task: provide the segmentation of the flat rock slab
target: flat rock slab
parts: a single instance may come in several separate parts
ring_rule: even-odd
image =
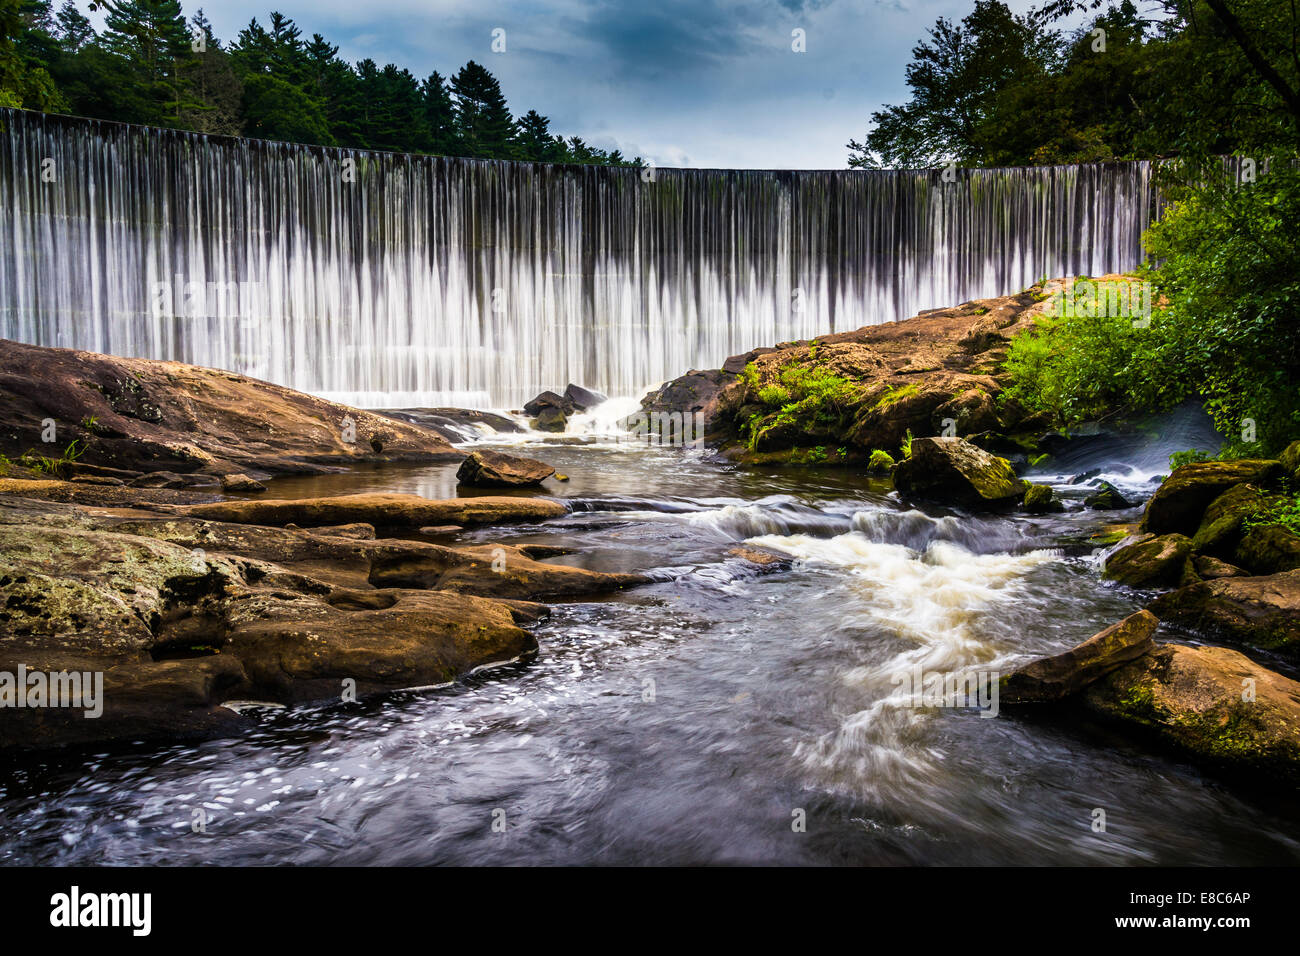
[[[1010,704],[1055,701],[1080,691],[1112,670],[1153,650],[1155,646],[1152,637],[1160,621],[1151,612],[1143,610],[1104,630],[1064,653],[1032,662],[1002,679],[999,694],[1001,703]]]
[[[455,524],[463,526],[546,520],[566,514],[567,508],[559,502],[541,498],[487,496],[450,499],[429,499],[416,495],[390,494],[357,494],[309,499],[273,499],[228,501],[188,506],[177,510],[190,516],[226,522],[280,526],[291,523],[304,527],[364,523],[380,527],[420,527]]]
[[[371,523],[295,529],[209,520],[194,516],[96,508],[0,496],[0,673],[15,674],[21,669],[103,675],[103,714],[90,720],[81,709],[0,707],[0,749],[46,747],[121,739],[176,739],[226,733],[245,725],[224,703],[252,699],[288,703],[443,684],[473,670],[527,658],[536,652],[536,639],[519,625],[538,621],[547,611],[534,600],[605,593],[646,582],[644,574],[612,574],[536,560],[554,549],[485,544],[460,548],[403,539],[376,539]],[[511,506],[544,504],[564,510],[555,503],[503,497]],[[452,505],[471,505],[484,499],[460,499]]]

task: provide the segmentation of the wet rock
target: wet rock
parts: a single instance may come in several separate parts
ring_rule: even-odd
[[[1175,587],[1182,581],[1192,553],[1191,540],[1182,534],[1152,536],[1148,534],[1117,550],[1107,557],[1104,570],[1104,577],[1125,585],[1142,588]]]
[[[1276,525],[1263,525],[1252,528],[1242,539],[1235,551],[1235,563],[1258,575],[1267,575],[1300,568],[1300,538],[1283,527]]]
[[[1072,485],[1080,484],[1098,476],[1102,473],[1100,468],[1094,468],[1075,475],[1071,477],[1068,483]]]
[[[478,487],[513,487],[536,486],[555,473],[555,469],[546,463],[530,458],[508,455],[487,450],[475,450],[458,468],[457,478],[460,483]]]
[[[1016,477],[1009,461],[994,456],[959,438],[920,438],[912,441],[910,457],[898,463],[893,473],[896,489],[904,496],[942,501],[971,507],[1003,507],[1017,503],[1025,494],[1026,482]]]
[[[999,701],[1007,705],[1055,701],[1075,693],[1124,664],[1155,649],[1153,637],[1159,621],[1151,612],[1143,610],[1104,630],[1064,653],[1032,662],[1000,680]]]
[[[1275,496],[1268,495],[1250,483],[1242,483],[1233,486],[1214,499],[1207,507],[1192,540],[1195,550],[1230,556],[1240,540],[1244,521],[1265,507]]]
[[[1200,578],[1210,580],[1218,578],[1247,576],[1247,572],[1231,564],[1209,555],[1195,555],[1192,560],[1196,571]]]
[[[752,564],[768,569],[775,569],[781,567],[788,567],[791,563],[789,557],[760,549],[746,546],[737,546],[728,551],[729,555],[740,558]]]
[[[374,539],[371,525],[292,529],[118,510],[108,512],[9,496],[0,501],[0,672],[24,666],[105,673],[106,717],[97,720],[0,708],[0,748],[49,746],[115,739],[198,736],[230,730],[241,723],[222,702],[251,698],[284,702],[338,698],[349,688],[357,693],[441,684],[476,668],[524,658],[536,651],[536,641],[518,625],[545,615],[534,599],[594,594],[644,583],[644,574],[612,574],[540,562],[544,548],[485,545],[462,549],[400,539]]]
[[[108,476],[94,475],[73,475],[69,480],[78,483],[114,486],[122,487],[126,485],[122,479]]]
[[[544,520],[568,513],[562,503],[539,498],[485,496],[439,500],[410,495],[364,493],[352,495],[306,499],[268,499],[224,501],[183,507],[180,512],[191,516],[217,521],[280,526],[291,522],[306,527],[362,522],[379,527],[401,527],[416,528],[433,525],[457,524],[462,526]]]
[[[1129,727],[1142,728],[1160,742],[1202,762],[1296,785],[1300,780],[1300,683],[1267,669],[1229,648],[1165,645],[1121,667],[1087,687],[1081,700],[1094,712]]]
[[[564,432],[567,427],[567,418],[562,409],[554,407],[543,407],[532,421],[532,426],[535,430],[550,432]]]
[[[130,487],[175,489],[193,487],[193,483],[189,477],[167,471],[159,471],[141,475],[129,482]]]
[[[421,535],[437,536],[457,533],[465,529],[459,525],[441,525],[439,526],[427,526],[417,529]]]
[[[246,677],[239,660],[218,654],[191,660],[159,661],[141,660],[115,664],[93,657],[61,657],[34,659],[29,651],[19,662],[0,651],[0,671],[16,674],[19,664],[44,673],[102,673],[102,715],[88,719],[84,708],[3,709],[0,713],[0,750],[46,750],[59,747],[96,744],[111,740],[196,740],[233,733],[246,728],[247,721],[221,704]]]
[[[356,591],[343,590],[286,601],[264,591],[229,603],[226,652],[239,660],[248,678],[232,692],[242,696],[289,702],[342,698],[346,680],[357,694],[444,684],[473,669],[514,660],[536,653],[536,639],[517,625],[511,609],[497,602],[444,591],[383,589]]]
[[[1300,658],[1300,569],[1266,576],[1227,577],[1196,583],[1162,596],[1151,605],[1151,610],[1162,619],[1207,637],[1238,645],[1271,651],[1293,658]]]
[[[1258,485],[1280,475],[1282,467],[1278,461],[1243,459],[1234,461],[1210,461],[1189,463],[1178,468],[1160,485],[1147,505],[1142,524],[1143,530],[1159,535],[1173,532],[1188,535],[1196,533],[1209,506],[1214,500],[1234,486],[1246,482]]]
[[[384,415],[421,426],[434,431],[449,442],[463,442],[479,438],[486,433],[521,433],[526,430],[512,419],[503,415],[479,410],[448,407],[435,407],[392,410],[384,410]]]
[[[1064,510],[1064,504],[1056,497],[1053,489],[1050,485],[1040,484],[1031,484],[1025,491],[1022,503],[1024,510],[1033,513],[1059,512]]]
[[[745,387],[739,374],[721,370],[700,371],[694,370],[667,383],[641,400],[642,411],[646,416],[655,415],[701,416],[698,420],[703,422],[704,438],[709,441],[720,441],[733,436],[735,424],[733,415],[744,395]]]
[[[584,388],[569,382],[562,397],[571,406],[578,411],[588,411],[607,401],[608,397],[601,393]]]
[[[1109,482],[1102,481],[1097,491],[1084,499],[1085,507],[1095,510],[1119,510],[1133,507],[1133,503],[1128,500]]]
[[[553,391],[544,391],[523,405],[523,410],[528,416],[538,417],[544,409],[558,409],[566,416],[573,414],[575,408],[572,402],[565,397]]]
[[[259,493],[266,491],[266,486],[260,482],[242,473],[220,476],[222,491],[236,493]]]

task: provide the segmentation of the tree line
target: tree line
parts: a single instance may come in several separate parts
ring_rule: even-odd
[[[106,17],[100,33],[70,0],[56,9],[52,0],[0,0],[0,105],[196,131],[320,145],[539,162],[640,166],[642,161],[554,133],[548,118],[531,109],[515,118],[497,80],[486,67],[472,60],[448,77],[435,70],[422,79],[392,63],[381,66],[369,58],[352,64],[339,57],[339,48],[317,32],[307,39],[292,19],[273,11],[264,25],[254,18],[230,43],[219,40],[200,8],[187,21],[179,0],[97,0]]]
[[[979,166],[1036,165],[1258,151],[1294,140],[1295,124],[1300,115],[1300,86],[1295,4],[1276,0],[1156,0],[1147,7],[1156,16],[1143,16],[1132,0],[1122,0],[1102,9],[1100,0],[1053,0],[1020,16],[999,0],[976,0],[973,10],[958,22],[940,17],[915,49],[904,74],[911,100],[874,111],[864,141],[849,141],[850,167],[925,167],[950,163]],[[1075,30],[1057,29],[1061,16],[1083,11],[1090,18]]]

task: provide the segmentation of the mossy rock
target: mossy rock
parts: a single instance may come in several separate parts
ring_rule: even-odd
[[[1238,652],[1227,648],[1165,645],[1117,669],[1087,688],[1081,698],[1089,709],[1116,722],[1139,728],[1160,742],[1207,764],[1239,770],[1294,785],[1300,778],[1300,683],[1262,667]]]
[[[1192,551],[1191,540],[1184,535],[1171,534],[1159,536],[1146,536],[1116,551],[1107,558],[1103,576],[1119,583],[1134,587],[1174,587],[1182,582]]]
[[[1270,651],[1300,661],[1300,569],[1270,575],[1226,576],[1193,584],[1163,595],[1151,604],[1151,610],[1164,621],[1205,637],[1240,646]]]
[[[1276,460],[1240,459],[1233,461],[1208,461],[1185,464],[1174,471],[1159,487],[1148,504],[1143,518],[1142,529],[1158,535],[1170,533],[1194,535],[1201,524],[1209,505],[1230,488],[1244,482],[1262,486],[1281,475],[1283,466]]]
[[[887,452],[881,449],[877,449],[872,451],[868,461],[867,469],[869,473],[876,474],[885,474],[889,472],[893,469],[896,463],[894,458]]]
[[[1017,477],[1010,462],[1003,458],[995,456],[960,438],[918,438],[911,443],[911,456],[898,464],[893,472],[896,489],[905,496],[939,501],[971,507],[1002,508],[1014,506],[1022,500],[1028,483]]]
[[[1045,484],[1031,484],[1026,490],[1023,498],[1022,505],[1025,510],[1031,513],[1059,512],[1065,510],[1062,502],[1056,498],[1052,487]]]
[[[1241,538],[1243,521],[1279,500],[1279,496],[1267,494],[1253,484],[1247,482],[1233,486],[1213,500],[1206,509],[1200,524],[1192,538],[1194,548],[1199,552],[1215,553],[1230,556]]]
[[[1235,552],[1235,563],[1255,574],[1268,575],[1300,568],[1300,538],[1285,528],[1277,525],[1266,525],[1253,528],[1242,539]]]

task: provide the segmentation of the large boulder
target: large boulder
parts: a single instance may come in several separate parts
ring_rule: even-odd
[[[548,390],[543,392],[524,404],[523,409],[527,415],[536,417],[545,409],[558,409],[566,416],[574,413],[574,404],[564,396]]]
[[[459,460],[460,454],[436,432],[396,419],[339,404],[236,373],[173,362],[119,357],[5,341],[0,342],[0,454],[15,460],[30,450],[57,459],[75,439],[79,453],[79,471],[87,465],[104,466],[128,482],[132,472],[166,471],[182,475],[256,474],[310,473],[361,462],[441,462]],[[42,444],[43,421],[54,419],[58,440],[51,445]]]
[[[1252,528],[1242,539],[1238,545],[1234,557],[1236,564],[1258,575],[1266,575],[1300,568],[1300,538],[1285,528],[1277,525],[1263,525]]]
[[[457,478],[460,483],[478,487],[513,487],[536,486],[555,473],[555,469],[546,463],[530,458],[513,456],[487,450],[476,450],[470,454],[458,469]]]
[[[1104,576],[1119,583],[1134,587],[1152,588],[1177,586],[1184,579],[1192,551],[1191,540],[1182,534],[1168,534],[1159,536],[1142,535],[1132,542],[1119,548],[1106,558]]]
[[[730,371],[719,370],[693,371],[668,382],[644,397],[640,403],[645,416],[678,414],[683,417],[699,415],[704,427],[704,437],[711,441],[729,437],[734,415],[744,395],[745,387],[741,376]]]
[[[567,415],[560,407],[546,406],[539,410],[532,422],[532,426],[537,430],[551,432],[564,432],[567,427]]]
[[[1234,485],[1215,498],[1207,507],[1192,538],[1194,548],[1199,552],[1218,554],[1229,558],[1241,538],[1243,525],[1247,519],[1268,508],[1279,497],[1266,493],[1249,482]]]
[[[1007,507],[1021,501],[1028,483],[1017,477],[1010,463],[1005,459],[991,455],[970,442],[954,437],[916,438],[911,445],[911,456],[898,463],[893,472],[895,486],[902,496],[934,500],[970,507]]]
[[[1122,665],[1154,649],[1153,635],[1159,623],[1158,619],[1148,611],[1143,610],[1104,630],[1064,653],[1032,662],[1000,680],[999,701],[1005,704],[1036,703],[1054,701],[1075,693]]]
[[[1240,645],[1272,651],[1294,658],[1300,658],[1300,569],[1266,576],[1232,576],[1196,583],[1162,596],[1151,605],[1151,610],[1164,620],[1205,636]]]
[[[609,400],[604,394],[584,388],[570,382],[566,387],[562,397],[577,411],[587,411]]]
[[[1258,485],[1281,475],[1282,465],[1274,460],[1241,459],[1233,461],[1209,461],[1189,463],[1178,468],[1159,486],[1146,508],[1141,529],[1156,534],[1178,533],[1190,536],[1196,533],[1209,505],[1232,486],[1247,482]]]
[[[1081,699],[1093,711],[1111,720],[1149,731],[1157,740],[1205,763],[1293,784],[1300,782],[1300,683],[1264,668],[1230,648],[1165,645],[1121,667],[1087,687]]]

